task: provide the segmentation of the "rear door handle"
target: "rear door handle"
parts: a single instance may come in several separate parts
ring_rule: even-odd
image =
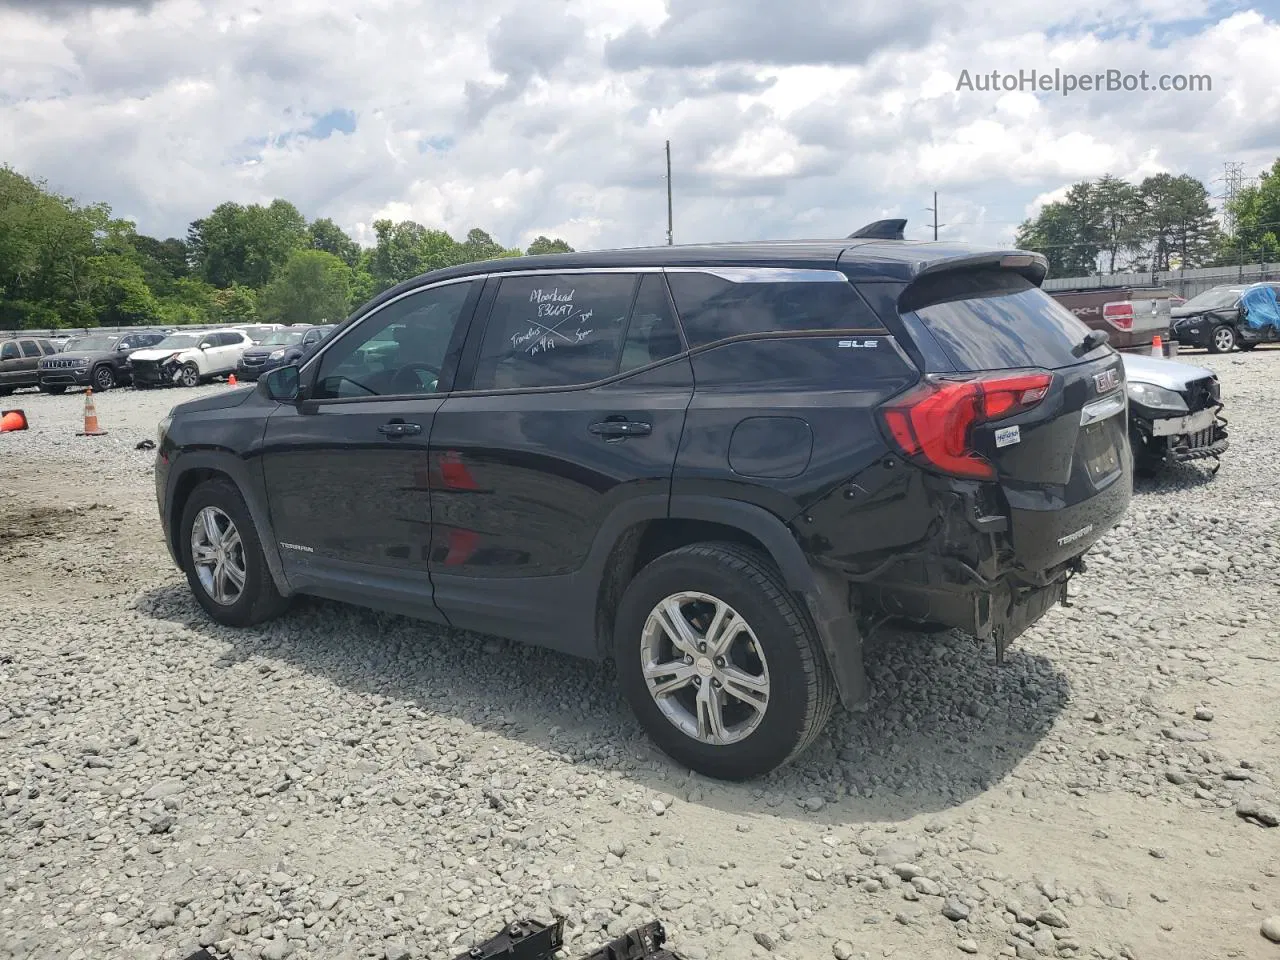
[[[622,420],[608,420],[592,424],[589,429],[592,434],[612,439],[634,436],[646,436],[652,434],[652,425],[645,422]]]
[[[422,433],[422,428],[419,424],[402,422],[391,422],[379,426],[378,431],[383,434],[390,437],[399,437],[411,435],[416,435]]]

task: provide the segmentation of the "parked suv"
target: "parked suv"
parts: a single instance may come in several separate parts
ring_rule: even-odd
[[[44,357],[58,353],[57,347],[47,338],[17,337],[0,341],[0,396],[6,396],[23,387],[35,387],[39,385],[39,362]]]
[[[885,239],[675,247],[520,258],[442,269],[395,287],[361,309],[301,363],[272,370],[256,385],[177,405],[159,428],[155,480],[165,540],[201,606],[219,623],[245,627],[281,613],[294,593],[322,596],[616,662],[621,686],[650,737],[679,762],[710,776],[744,780],[795,758],[819,735],[837,698],[852,706],[867,697],[861,640],[885,616],[962,630],[1004,648],[1061,599],[1085,552],[1125,513],[1132,489],[1121,356],[1040,289],[1047,262],[1037,254]]]
[[[267,371],[297,360],[312,348],[320,343],[328,333],[334,329],[333,325],[320,326],[296,325],[286,328],[282,328],[269,332],[260,343],[245,350],[238,364],[236,372],[239,379],[253,381]]]
[[[1239,285],[1224,285],[1211,288],[1197,295],[1172,311],[1173,321],[1172,335],[1181,345],[1207,348],[1210,353],[1226,353],[1236,349],[1247,352],[1260,344],[1280,341],[1280,330],[1270,324],[1259,326],[1249,324],[1242,298],[1255,286],[1269,286],[1280,296],[1280,283],[1273,282],[1265,284]]]
[[[233,374],[244,351],[253,345],[250,337],[241,329],[227,329],[192,332],[176,332],[169,335],[152,347],[134,353],[130,358],[134,385],[140,389],[177,383],[187,387],[193,387],[214,378]]]
[[[39,386],[42,391],[54,394],[63,393],[69,387],[91,387],[99,392],[127,384],[132,380],[130,357],[134,352],[154,345],[165,339],[165,334],[159,331],[141,330],[124,333],[100,333],[87,335],[70,342],[69,348],[39,361]]]

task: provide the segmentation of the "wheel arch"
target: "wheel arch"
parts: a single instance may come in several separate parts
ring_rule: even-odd
[[[281,594],[288,597],[292,592],[285,577],[277,545],[273,535],[267,505],[251,480],[248,469],[243,462],[228,452],[218,451],[198,451],[180,456],[169,475],[165,522],[169,541],[167,546],[176,563],[181,561],[181,519],[190,496],[202,484],[210,480],[225,480],[236,488],[248,508],[272,578]]]
[[[792,533],[778,517],[755,504],[722,498],[690,495],[671,497],[666,512],[618,509],[607,521],[591,554],[596,555],[602,539],[608,544],[596,562],[598,569],[594,629],[598,655],[603,658],[612,650],[614,615],[625,588],[645,564],[667,552],[696,542],[727,541],[755,548],[772,560],[779,570],[789,591],[800,600],[821,639],[822,647],[843,703],[849,707],[866,699],[868,688],[862,661],[861,640],[847,585],[835,574],[810,564]]]

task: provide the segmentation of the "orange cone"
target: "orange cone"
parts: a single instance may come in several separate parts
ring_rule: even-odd
[[[100,429],[92,396],[92,388],[86,391],[85,398],[84,421],[84,429],[76,435],[80,436],[97,436],[106,435],[106,431]]]
[[[28,430],[28,422],[24,412],[21,410],[12,410],[0,412],[0,433],[15,431]]]
[[[1163,343],[1160,335],[1154,336],[1151,348],[1151,356],[1156,357],[1164,357]]]
[[[228,384],[232,386],[237,386],[237,381],[236,377],[233,372],[228,379]]]

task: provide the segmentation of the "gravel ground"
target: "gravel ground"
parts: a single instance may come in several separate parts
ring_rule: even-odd
[[[516,916],[568,915],[571,954],[655,917],[667,924],[673,946],[686,958],[975,957],[1280,958],[1280,840],[1277,600],[1280,351],[1246,355],[1183,357],[1215,367],[1223,378],[1234,444],[1217,476],[1193,466],[1141,487],[1126,521],[1101,544],[1070,608],[1057,608],[1021,639],[1001,668],[988,651],[954,635],[880,635],[867,655],[876,693],[868,710],[837,714],[822,742],[795,765],[760,783],[732,787],[688,775],[654,752],[621,702],[610,670],[549,653],[322,602],[305,601],[265,629],[228,631],[203,617],[160,542],[149,451],[134,450],[172,403],[206,391],[114,391],[94,398],[107,437],[78,438],[83,398],[19,394],[2,405],[25,408],[33,429],[0,440],[0,956],[184,958],[201,943],[244,957],[453,957]]]

